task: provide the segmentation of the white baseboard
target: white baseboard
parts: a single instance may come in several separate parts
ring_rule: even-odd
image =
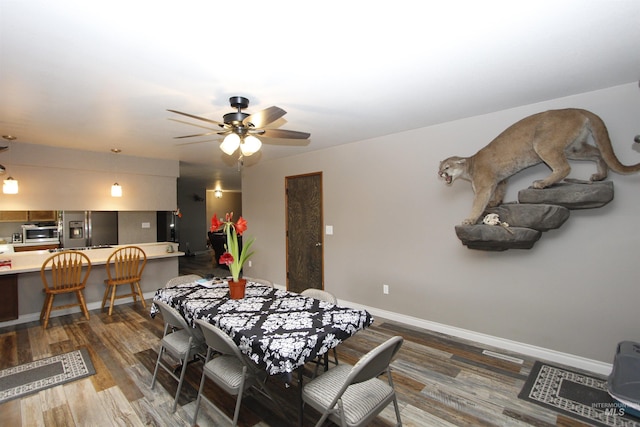
[[[40,321],[40,312],[36,313],[31,313],[23,315],[20,315],[18,319],[11,320],[4,322],[0,322],[0,328],[13,325],[26,323],[34,321]],[[76,313],[80,313],[81,311],[79,307],[70,308],[53,311],[50,313],[50,318]],[[87,308],[89,311],[101,308],[101,300],[96,302],[88,303]],[[133,301],[130,299],[117,300],[114,302],[114,306],[122,304],[127,304]],[[145,300],[152,299],[155,295],[155,291],[143,293]]]
[[[612,364],[607,363],[574,355],[489,335],[401,314],[342,300],[338,300],[340,304],[347,306],[366,310],[375,316],[422,328],[506,350],[533,357],[539,359],[574,367],[602,375],[610,375],[612,368]],[[4,322],[0,322],[0,327],[8,326],[35,321],[39,321],[40,313],[32,313],[21,316],[17,319]],[[78,307],[73,308],[52,312],[52,318],[81,311]],[[99,309],[102,302],[94,302],[87,305],[89,310]],[[143,294],[146,300],[153,299],[155,291]],[[116,305],[130,303],[130,299],[121,301],[116,301]],[[284,289],[284,286],[276,285],[277,289]]]
[[[422,328],[506,350],[533,357],[540,360],[562,364],[606,376],[610,375],[612,368],[612,364],[607,363],[574,355],[501,338],[456,327],[409,316],[372,307],[365,306],[340,299],[339,304],[351,307],[364,309],[375,316]]]

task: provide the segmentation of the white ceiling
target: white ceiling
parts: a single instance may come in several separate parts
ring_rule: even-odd
[[[181,160],[183,173],[210,182],[220,180],[224,189],[240,189],[237,164],[218,149],[218,142],[205,138],[188,140],[208,142],[180,146],[176,136],[198,133],[201,129],[172,119],[206,125],[165,111],[174,109],[220,121],[223,114],[232,111],[227,98],[238,94],[250,98],[249,114],[275,104],[289,113],[276,123],[282,128],[312,133],[306,146],[265,144],[259,154],[247,159],[245,168],[254,162],[366,139],[527,104],[640,80],[640,2],[636,0],[468,1],[425,2],[397,0],[392,2],[338,1],[139,1],[0,0],[0,135],[15,134],[20,142],[106,152],[117,146],[127,155]]]

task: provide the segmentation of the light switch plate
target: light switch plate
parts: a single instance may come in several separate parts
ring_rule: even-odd
[[[333,235],[333,226],[331,225],[326,225],[326,235]]]

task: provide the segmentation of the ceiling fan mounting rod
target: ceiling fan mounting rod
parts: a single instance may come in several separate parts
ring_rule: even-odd
[[[249,100],[247,98],[240,96],[231,96],[229,100],[231,107],[236,108],[238,109],[238,113],[240,113],[242,109],[247,108],[249,104]]]

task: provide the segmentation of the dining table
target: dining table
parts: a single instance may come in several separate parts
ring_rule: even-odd
[[[202,279],[187,283],[157,289],[153,300],[165,302],[179,312],[191,327],[197,327],[195,320],[200,319],[210,323],[227,333],[239,347],[240,351],[271,376],[281,375],[288,385],[293,382],[293,373],[297,371],[299,392],[299,421],[302,426],[302,394],[304,364],[315,361],[321,356],[326,356],[327,352],[358,332],[372,324],[374,319],[366,310],[347,307],[312,298],[293,292],[250,281],[246,285],[244,299],[230,299],[228,281],[220,278]],[[152,318],[160,311],[153,303],[150,310]]]

